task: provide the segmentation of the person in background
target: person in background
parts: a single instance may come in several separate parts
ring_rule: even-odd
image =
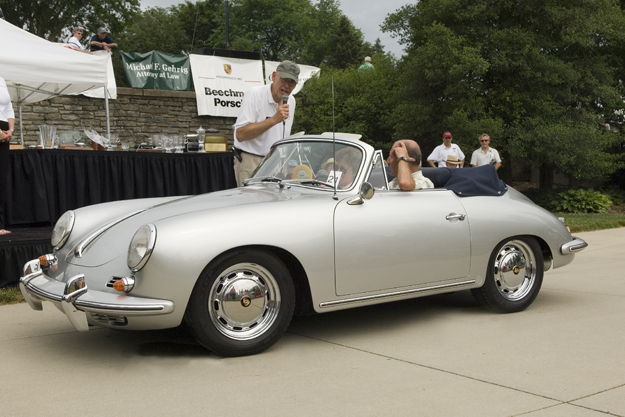
[[[286,60],[281,62],[272,74],[272,84],[254,87],[245,92],[239,113],[234,126],[234,150],[235,154],[234,165],[235,177],[239,188],[247,177],[248,179],[275,142],[290,135],[296,103],[291,93],[297,85],[300,71],[299,66],[293,62]],[[283,104],[283,95],[288,96],[287,103]]]
[[[479,137],[480,149],[475,150],[472,155],[470,165],[476,167],[489,164],[494,165],[497,171],[501,165],[501,161],[500,156],[497,150],[489,147],[490,143],[490,136],[485,133]]]
[[[295,167],[299,165],[299,163],[295,160],[289,160],[287,164],[287,169],[286,173],[282,173],[278,175],[277,176],[277,177],[285,180],[289,179],[293,179],[293,174]]]
[[[371,64],[371,58],[372,57],[366,56],[364,60],[364,63],[359,67],[358,71],[360,72],[368,70],[372,70],[376,68]]]
[[[1,236],[12,232],[4,229],[6,225],[5,212],[9,178],[9,157],[10,141],[13,135],[15,118],[10,96],[5,80],[0,76],[0,234]]]
[[[427,159],[428,163],[431,167],[435,167],[437,162],[438,167],[445,167],[452,168],[463,167],[464,165],[465,156],[458,145],[452,143],[452,136],[451,132],[447,131],[443,133],[443,144],[437,146]]]
[[[77,26],[74,30],[73,35],[74,36],[70,37],[67,43],[74,49],[81,50],[79,51],[84,51],[84,48],[80,42],[82,38],[83,34],[83,32],[82,28],[78,27]]]
[[[108,34],[108,30],[104,27],[99,27],[97,34],[92,36],[90,43],[90,51],[98,51],[105,50],[110,52],[110,48],[118,46],[112,38]]]
[[[432,181],[428,178],[424,177],[422,173],[419,169],[421,162],[421,151],[419,146],[414,140],[404,139],[396,142],[391,148],[387,162],[390,168],[391,174],[395,177],[389,184],[389,189],[399,189],[405,191],[427,188],[434,188]]]

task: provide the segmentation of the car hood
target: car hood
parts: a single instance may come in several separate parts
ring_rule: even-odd
[[[76,265],[93,267],[105,264],[122,255],[125,260],[129,243],[138,228],[147,223],[152,223],[158,226],[158,222],[184,216],[197,216],[197,227],[209,227],[211,213],[224,210],[241,212],[236,208],[251,205],[263,205],[303,198],[309,198],[315,195],[326,195],[329,200],[332,196],[328,193],[313,192],[313,194],[299,187],[281,188],[275,184],[263,184],[182,198],[160,204],[125,215],[120,217],[100,233],[98,237],[85,247],[80,257],[76,256],[73,249],[68,255],[67,262]],[[82,243],[89,235],[81,239]],[[235,221],[234,214],[231,221]],[[251,210],[246,207],[242,210]],[[270,209],[275,212],[275,208]]]

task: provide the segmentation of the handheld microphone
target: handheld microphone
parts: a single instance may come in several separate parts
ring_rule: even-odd
[[[282,97],[282,103],[283,105],[288,103],[288,99],[289,95],[287,94],[283,94]],[[285,136],[285,120],[283,120],[283,139]]]

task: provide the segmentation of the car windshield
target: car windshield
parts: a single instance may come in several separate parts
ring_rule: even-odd
[[[361,149],[355,146],[342,143],[334,143],[327,141],[299,141],[285,143],[274,147],[256,170],[249,182],[267,181],[294,182],[305,185],[318,186],[333,186],[335,177],[338,189],[347,189],[351,188],[360,170],[363,159],[363,153]]]

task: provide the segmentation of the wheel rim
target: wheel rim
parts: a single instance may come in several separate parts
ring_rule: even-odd
[[[278,284],[273,275],[266,269],[256,264],[250,263],[241,263],[228,268],[213,284],[211,288],[208,307],[211,320],[217,329],[227,337],[237,340],[246,340],[254,338],[266,332],[276,320],[280,306],[280,293]]]
[[[497,288],[501,296],[510,301],[517,301],[522,299],[530,292],[534,285],[536,280],[536,260],[533,252],[529,246],[524,242],[519,240],[513,240],[503,245],[497,254],[494,263],[494,277]]]

